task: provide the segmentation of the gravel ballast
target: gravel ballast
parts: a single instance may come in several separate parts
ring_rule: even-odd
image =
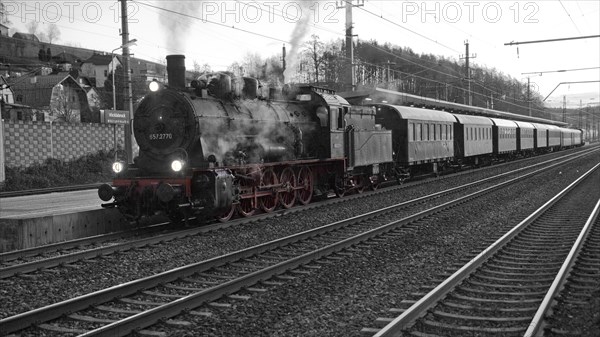
[[[385,315],[387,310],[411,292],[417,291],[424,281],[432,278],[472,249],[480,247],[481,239],[500,236],[499,225],[513,225],[555,193],[583,169],[574,163],[523,184],[516,185],[496,195],[483,198],[466,211],[463,207],[454,214],[400,238],[359,252],[334,265],[327,265],[305,277],[299,277],[261,295],[254,295],[250,301],[238,303],[231,309],[214,310],[211,318],[183,317],[195,323],[190,329],[175,330],[177,335],[260,336],[288,336],[292,335],[315,336],[357,336],[362,326],[372,326],[376,317]],[[332,210],[318,208],[308,213],[291,214],[261,222],[180,240],[175,244],[123,253],[91,263],[82,264],[77,268],[63,268],[2,281],[0,293],[3,303],[0,315],[4,317],[141,277],[250,246],[304,230],[416,196],[402,191],[338,205]],[[442,181],[434,186],[429,184],[419,190],[422,195],[458,184],[460,179],[470,181],[480,178],[475,174]],[[393,294],[398,300],[390,300],[388,294]]]

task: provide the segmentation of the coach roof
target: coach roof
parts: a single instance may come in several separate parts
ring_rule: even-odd
[[[456,119],[459,123],[463,124],[476,125],[493,125],[492,121],[487,117],[476,116],[466,115],[456,114],[452,114]]]
[[[378,108],[383,107],[396,111],[402,119],[411,120],[433,121],[440,122],[456,122],[455,118],[448,112],[429,109],[411,107],[391,105],[387,104],[377,104],[376,107]]]
[[[538,123],[532,123],[532,125],[533,125],[535,129],[540,130],[545,130],[549,129],[549,125]]]
[[[534,129],[534,125],[531,123],[527,122],[515,121],[515,123],[520,127],[518,128],[530,129]]]
[[[491,119],[497,127],[498,126],[505,127],[509,127],[516,128],[517,126],[517,124],[513,121],[502,119],[495,118],[491,118]]]

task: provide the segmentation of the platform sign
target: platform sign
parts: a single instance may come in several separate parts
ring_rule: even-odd
[[[102,122],[108,124],[129,124],[130,122],[129,111],[125,110],[101,110],[102,114]]]

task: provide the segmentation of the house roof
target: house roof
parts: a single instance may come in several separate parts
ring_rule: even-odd
[[[12,37],[14,38],[33,41],[39,42],[39,40],[37,36],[33,34],[23,33],[19,32],[15,32]]]
[[[80,85],[85,89],[88,87],[93,87],[95,83],[96,82],[92,83],[91,78],[84,76],[79,76],[77,79]]]
[[[15,95],[15,102],[17,103],[29,105],[33,107],[46,107],[50,105],[53,88],[58,84],[68,82],[73,86],[78,88],[85,92],[76,80],[67,73],[61,73],[45,76],[22,76],[9,83]]]
[[[80,61],[78,57],[74,55],[63,51],[63,52],[60,53],[56,55],[52,55],[52,59],[59,63],[61,62],[65,62],[69,63],[74,64]]]
[[[96,65],[108,65],[111,63],[112,59],[111,55],[105,55],[95,54],[86,60],[82,62],[85,63],[90,63]],[[118,60],[118,55],[117,58]]]
[[[88,93],[92,91],[96,93],[97,94],[98,94],[98,90],[96,88],[92,87],[85,87],[82,89],[84,89],[86,93]]]

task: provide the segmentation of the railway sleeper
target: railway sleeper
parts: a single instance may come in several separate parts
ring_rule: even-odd
[[[476,310],[479,312],[504,312],[517,314],[522,315],[525,313],[529,313],[532,315],[536,312],[538,308],[536,306],[516,308],[512,307],[508,308],[486,307],[480,306],[476,306],[469,304],[463,304],[455,302],[451,300],[447,300],[443,302],[443,306],[449,307],[454,309],[465,310]]]
[[[498,333],[496,334],[505,333],[515,333],[524,332],[526,329],[526,327],[502,327],[498,328],[486,327],[481,327],[459,326],[453,324],[443,323],[426,319],[424,319],[419,323],[427,328],[427,327],[441,332],[440,329],[447,332],[447,330],[452,330],[460,332],[467,332],[471,333],[475,332]]]
[[[470,322],[473,324],[478,324],[478,322],[486,321],[487,322],[507,323],[518,322],[527,322],[531,321],[531,317],[527,316],[496,317],[486,316],[477,316],[462,314],[456,314],[438,310],[435,310],[431,312],[433,315],[442,319],[459,320]]]

